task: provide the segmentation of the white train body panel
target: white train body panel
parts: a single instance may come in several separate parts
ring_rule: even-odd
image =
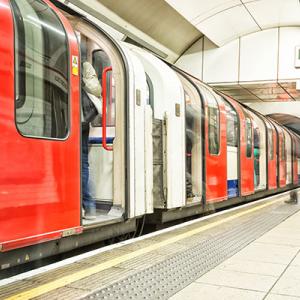
[[[135,47],[131,45],[127,45],[137,56],[143,65],[145,73],[150,77],[153,87],[154,94],[153,97],[153,118],[164,121],[164,132],[165,130],[164,145],[165,156],[164,167],[166,176],[164,180],[166,195],[166,201],[165,208],[171,208],[180,207],[185,205],[185,121],[185,113],[184,92],[180,81],[175,72],[163,62],[151,54]]]
[[[145,130],[145,114],[146,104],[147,86],[146,79],[142,64],[140,62],[127,48],[122,45],[121,46],[126,56],[129,68],[129,97],[128,101],[129,113],[129,169],[130,179],[127,180],[130,182],[129,189],[130,187],[129,211],[128,213],[129,217],[135,217],[143,215],[148,211],[152,211],[151,205],[152,199],[148,197],[145,197],[146,191],[146,176],[152,174],[146,174],[146,166],[145,162],[149,163],[151,161],[151,157],[145,157],[149,152],[146,153],[145,148],[145,141],[148,142],[151,137],[149,130]],[[149,204],[145,202],[149,200]]]
[[[228,195],[229,197],[238,196],[237,191],[233,188],[231,192],[231,187],[235,187],[237,182],[238,182],[238,148],[236,147],[231,146],[227,146],[227,177],[228,191]]]

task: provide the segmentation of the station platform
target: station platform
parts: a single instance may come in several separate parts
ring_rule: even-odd
[[[275,196],[211,215],[137,238],[83,254],[55,264],[0,281],[0,299],[173,299],[266,299],[283,300],[300,298],[300,204],[286,203],[290,198],[290,191]]]

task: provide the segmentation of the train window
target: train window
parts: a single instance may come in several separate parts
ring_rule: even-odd
[[[115,127],[115,81],[113,75],[112,77],[112,72],[108,72],[107,82],[106,86],[107,96],[106,102],[107,108],[106,116],[107,114],[107,127]],[[103,50],[99,49],[92,52],[92,63],[97,75],[103,90],[102,78],[102,74],[104,69],[111,66],[111,62],[107,54]],[[100,115],[92,122],[92,126],[95,127],[102,126],[101,117]],[[83,35],[81,38],[81,43],[86,39]]]
[[[210,97],[208,101],[208,126],[209,146],[209,150],[210,154],[214,154],[215,155],[219,154],[220,144],[220,129],[219,110],[217,100],[212,97]]]
[[[224,101],[225,103],[226,110],[227,124],[227,146],[237,147],[238,145],[238,121],[237,114],[233,108],[230,104]]]
[[[258,128],[255,128],[254,131],[254,148],[255,148],[259,149],[260,147],[260,133]]]
[[[252,155],[252,126],[250,118],[246,117],[246,122],[245,126],[246,132],[246,157],[249,157],[249,159]]]
[[[21,1],[11,0],[13,10],[15,29],[15,90],[16,124],[19,131],[22,135],[34,137],[51,138],[57,138],[61,139],[66,137],[68,133],[69,123],[68,82],[68,54],[67,37],[63,27],[60,21],[53,11],[45,4],[41,1]]]
[[[268,128],[268,156],[269,160],[273,160],[274,158],[274,149],[273,134],[273,130],[270,128]]]
[[[285,142],[285,137],[283,133],[282,137],[281,146],[281,160],[285,160],[286,159],[286,155]]]
[[[104,68],[111,66],[111,64],[110,60],[108,56],[102,49],[97,49],[99,50],[94,50],[92,56],[92,63],[94,68],[95,68],[98,78],[102,85],[102,75]],[[86,38],[82,37],[81,39],[81,43],[87,43]],[[86,49],[86,47],[82,47],[82,49]],[[82,56],[82,60],[84,59]],[[86,56],[87,58],[87,53]]]
[[[154,98],[154,94],[153,85],[151,80],[147,73],[146,72],[147,88],[148,88],[147,91],[147,104],[151,106],[153,110]]]

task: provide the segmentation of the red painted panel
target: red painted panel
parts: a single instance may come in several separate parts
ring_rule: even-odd
[[[277,187],[277,146],[276,148],[277,142],[277,135],[275,130],[276,129],[272,127],[273,148],[273,158],[272,160],[268,159],[268,181],[269,189],[276,189]]]
[[[206,140],[205,138],[206,156],[206,203],[217,202],[227,199],[227,155],[226,132],[226,112],[224,103],[218,99],[220,122],[220,150],[218,155],[210,154],[209,152],[208,129],[208,106],[206,101],[204,98],[205,106],[205,132]]]
[[[0,0],[0,13],[1,17],[0,36],[0,56],[2,60],[0,67],[0,129],[1,133],[0,150],[0,243],[8,244],[18,240],[17,247],[27,245],[30,240],[34,243],[43,241],[45,235],[51,236],[51,233],[71,228],[76,228],[80,226],[80,122],[79,95],[79,76],[70,75],[70,98],[71,103],[70,120],[71,125],[69,137],[64,141],[49,140],[23,137],[18,132],[15,125],[14,74],[14,44],[13,21],[8,0]],[[78,55],[78,47],[75,35],[71,27],[66,20],[61,17],[69,37],[70,58],[70,73],[71,75],[71,55]],[[57,238],[56,233],[52,238]]]
[[[252,139],[252,156],[249,158],[246,157],[247,146],[246,139],[246,130],[245,125],[246,119],[244,111],[240,104],[231,98],[227,96],[226,98],[233,106],[238,114],[240,126],[240,145],[239,149],[240,157],[240,194],[243,196],[249,195],[254,193],[254,161],[253,150],[254,144]],[[252,127],[252,136],[253,138],[253,125]]]

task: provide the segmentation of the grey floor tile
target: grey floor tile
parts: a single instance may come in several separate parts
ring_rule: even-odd
[[[233,288],[220,286],[209,285],[200,283],[193,283],[169,299],[171,300],[181,300],[185,299],[192,300],[197,300],[201,299],[210,300],[258,300],[263,299],[265,293],[240,289]]]
[[[216,269],[249,273],[256,274],[273,276],[277,276],[279,277],[285,269],[286,265],[282,264],[268,263],[265,262],[251,261],[244,259],[239,259],[234,257],[236,256],[233,256],[233,257],[227,260],[218,266]]]
[[[231,287],[252,290],[259,291],[263,291],[267,292],[277,280],[277,277],[255,274],[245,273],[241,272],[229,271],[221,270],[216,268],[206,274],[195,281],[197,282],[216,285]]]
[[[236,258],[249,260],[263,262],[282,264],[288,265],[298,251],[298,247],[289,246],[285,245],[267,244],[254,242],[235,255]]]
[[[292,261],[291,265],[294,266],[299,266],[300,268],[300,254],[299,252],[293,261]]]
[[[290,296],[286,295],[270,294],[264,299],[267,300],[295,300],[300,299],[299,297]]]
[[[256,242],[270,244],[274,244],[283,245],[292,246],[300,248],[300,232],[299,234],[283,232],[281,233],[268,233],[256,240]]]
[[[300,266],[296,266],[292,265],[294,266],[289,266],[288,268],[276,284],[271,291],[271,293],[287,295],[300,297]]]

